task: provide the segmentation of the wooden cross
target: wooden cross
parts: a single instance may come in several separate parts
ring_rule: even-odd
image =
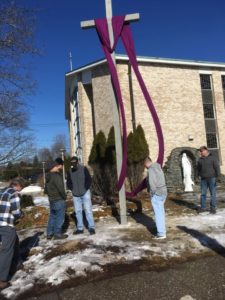
[[[116,98],[114,92],[112,84],[111,86],[111,90],[113,101],[113,121],[115,133],[115,143],[116,153],[117,171],[117,175],[119,179],[119,174],[121,169],[122,163],[122,152],[121,131],[120,127],[119,114]],[[112,15],[113,17],[112,8],[112,0],[105,0],[105,6],[108,29],[111,47],[112,47],[114,43],[114,39],[112,23]],[[125,189],[124,184],[119,192],[120,212],[120,220],[122,225],[127,224],[127,217],[126,200]],[[95,24],[94,20],[89,20],[87,21],[82,21],[81,26],[83,29],[94,28]],[[137,13],[135,14],[130,14],[125,16],[125,21],[135,21],[139,20],[139,14]],[[115,51],[111,53],[111,56],[115,66],[116,66]]]

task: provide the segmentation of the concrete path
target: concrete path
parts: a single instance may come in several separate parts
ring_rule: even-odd
[[[57,291],[37,297],[31,297],[26,299],[33,300],[119,300],[190,300],[194,299],[199,300],[225,300],[225,257],[222,255],[216,255],[212,257],[206,257],[197,259],[197,260],[177,265],[169,269],[158,271],[132,273],[121,276],[95,282],[84,284],[79,286]]]

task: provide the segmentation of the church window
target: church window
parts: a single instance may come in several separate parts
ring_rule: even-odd
[[[216,156],[217,156],[218,160],[220,155],[219,150],[218,135],[217,124],[215,107],[213,90],[212,85],[212,80],[211,75],[207,74],[200,74],[200,80],[202,96],[203,110],[204,115],[205,123],[206,136],[207,146],[212,154]],[[224,80],[224,84],[225,86],[225,82]]]
[[[224,104],[225,102],[225,75],[222,75],[221,78],[222,82],[222,86],[224,99]]]

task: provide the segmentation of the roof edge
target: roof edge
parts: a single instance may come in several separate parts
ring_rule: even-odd
[[[163,63],[169,64],[186,65],[201,66],[220,67],[225,67],[225,62],[215,62],[203,61],[193,60],[175,59],[167,58],[153,57],[137,56],[137,61],[140,62],[144,62]],[[116,59],[120,60],[124,60],[126,61],[128,60],[128,56],[122,54],[118,54],[117,56],[116,54]]]
[[[225,68],[225,61],[224,63],[220,62],[211,62],[205,61],[191,60],[173,59],[169,58],[149,57],[141,56],[137,56],[137,61],[140,62],[148,62],[152,63],[180,65],[187,66],[211,67],[216,68]],[[106,63],[106,59],[102,58],[91,63],[85,65],[66,73],[65,75],[66,77],[89,69],[102,64]],[[129,59],[127,55],[120,54],[116,54],[116,60],[126,61],[130,60]]]

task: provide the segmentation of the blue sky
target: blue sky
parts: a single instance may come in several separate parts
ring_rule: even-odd
[[[31,99],[31,121],[30,126],[33,130],[38,148],[51,146],[54,137],[58,134],[64,134],[68,136],[68,128],[64,115],[64,87],[65,73],[69,71],[69,52],[72,51],[73,61],[73,69],[103,57],[95,30],[81,30],[80,21],[104,17],[105,13],[105,0],[23,0],[26,6],[40,9],[37,19],[36,44],[43,49],[43,56],[35,59],[33,63],[33,75],[38,85],[36,94]],[[146,56],[157,57],[225,62],[225,0],[191,0],[187,1],[177,0],[113,0],[113,15],[119,15],[140,12],[140,21],[132,24],[132,28],[137,54]],[[119,47],[116,53],[125,53]]]

